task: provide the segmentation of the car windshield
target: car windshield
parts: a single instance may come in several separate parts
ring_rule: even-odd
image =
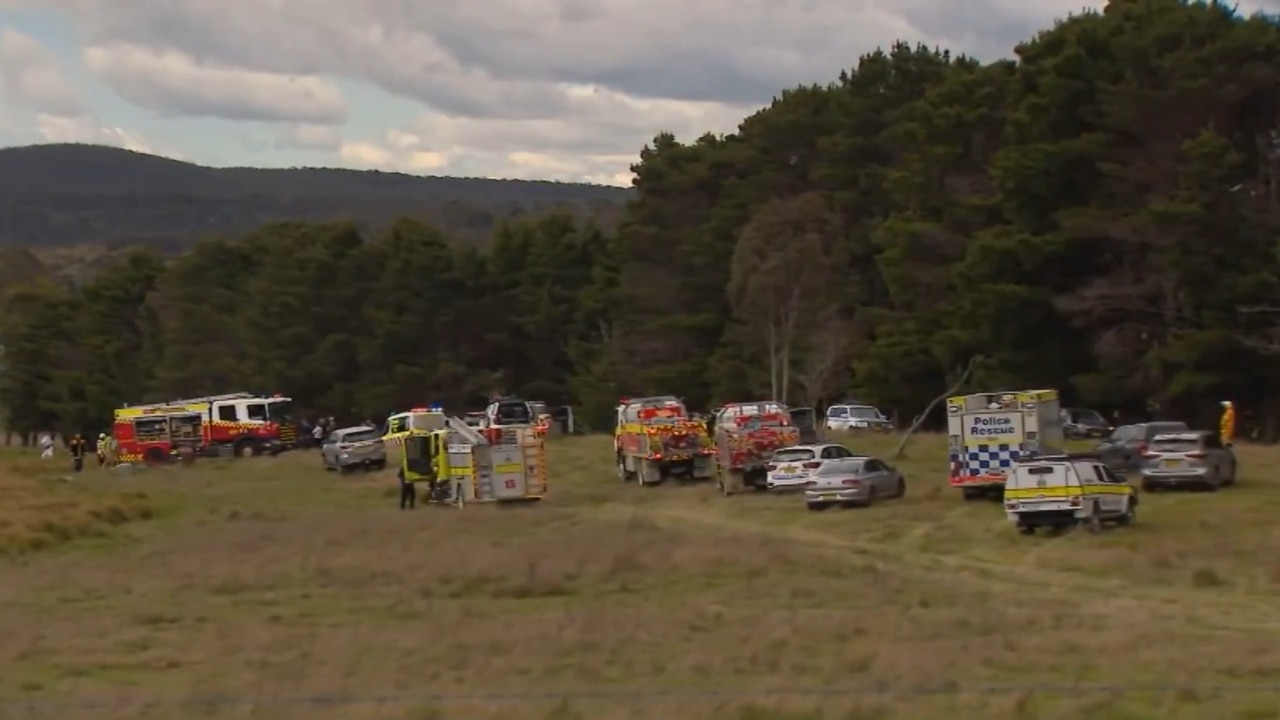
[[[873,407],[855,407],[850,409],[850,413],[852,417],[860,419],[876,419],[879,417],[879,413],[877,409]]]
[[[812,459],[816,456],[814,450],[805,448],[793,448],[791,449],[784,449],[776,452],[773,457],[773,461],[782,463],[803,461]]]
[[[1076,422],[1082,424],[1106,426],[1107,422],[1098,412],[1093,410],[1084,409],[1074,411]]]
[[[1122,426],[1115,429],[1110,436],[1110,440],[1115,441],[1125,441],[1138,439],[1141,435],[1140,429],[1135,426]]]
[[[1182,422],[1161,422],[1159,423],[1151,423],[1146,426],[1145,433],[1145,438],[1149,440],[1160,434],[1171,433],[1189,430],[1188,426]]]
[[[825,463],[818,473],[821,476],[829,476],[851,474],[857,474],[861,472],[864,461],[860,460],[853,461],[839,460]]]
[[[531,424],[532,420],[531,410],[528,403],[518,401],[500,402],[495,412],[499,422],[514,424]]]
[[[290,422],[293,418],[293,402],[290,400],[276,400],[268,403],[269,420],[276,422]]]
[[[1183,438],[1156,439],[1151,443],[1150,448],[1153,452],[1193,452],[1200,449],[1200,444],[1199,439]]]

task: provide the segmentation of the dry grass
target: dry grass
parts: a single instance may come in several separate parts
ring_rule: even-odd
[[[112,527],[133,521],[151,519],[154,510],[146,492],[123,492],[96,482],[101,476],[88,473],[74,476],[65,453],[53,460],[42,461],[35,455],[0,450],[0,555],[18,555],[51,548],[78,539],[107,537]]]
[[[56,552],[25,555],[0,567],[0,701],[40,703],[38,718],[508,718],[812,720],[911,720],[929,718],[1141,720],[1146,718],[1252,720],[1280,717],[1277,694],[1213,691],[1210,686],[1266,683],[1280,671],[1280,611],[1273,602],[1280,577],[1280,485],[1272,481],[1280,450],[1245,448],[1241,486],[1215,494],[1146,495],[1141,526],[1094,535],[1020,538],[991,503],[966,503],[944,486],[945,455],[937,438],[922,438],[910,447],[908,498],[862,511],[807,513],[796,498],[718,497],[710,487],[639,488],[617,484],[610,468],[608,439],[587,437],[553,445],[553,496],[539,507],[396,510],[392,475],[340,478],[322,473],[314,453],[109,479],[71,500],[81,512],[108,497],[144,492],[157,520],[119,525],[106,542],[73,541]],[[1173,689],[1146,693],[981,692],[990,685],[1160,685]],[[826,686],[861,688],[869,692],[785,697],[766,693]],[[303,698],[386,697],[383,703],[306,703]],[[44,506],[27,499],[24,523],[39,525]],[[880,451],[892,442],[872,437],[850,445]],[[255,699],[245,704],[190,704],[228,696]],[[0,706],[0,717],[21,716],[21,708]],[[925,686],[955,691],[941,694],[912,692]]]

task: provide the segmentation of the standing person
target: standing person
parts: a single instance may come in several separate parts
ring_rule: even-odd
[[[52,458],[54,453],[54,442],[52,436],[47,432],[40,435],[39,443],[41,450],[41,458],[47,460]]]
[[[400,510],[413,509],[416,507],[416,489],[414,481],[407,480],[403,467],[398,470],[397,475],[400,485]]]
[[[98,437],[95,449],[99,468],[101,469],[107,466],[108,453],[109,447],[108,435],[103,431]]]
[[[76,474],[82,472],[84,465],[85,455],[87,451],[87,443],[80,433],[76,433],[70,441],[69,446],[73,461],[73,470]]]
[[[1224,400],[1220,403],[1223,409],[1223,412],[1220,419],[1220,436],[1222,444],[1228,446],[1232,444],[1234,438],[1236,421],[1236,412],[1232,401],[1228,400]]]
[[[312,438],[313,446],[318,448],[322,445],[326,430],[324,421],[320,420],[312,429]]]

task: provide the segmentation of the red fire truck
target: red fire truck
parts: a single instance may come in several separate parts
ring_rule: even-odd
[[[292,400],[278,395],[267,397],[242,392],[222,395],[175,400],[170,402],[121,407],[115,411],[113,433],[117,446],[117,459],[122,462],[163,462],[170,459],[179,447],[186,445],[203,454],[247,457],[267,453],[274,454],[293,447],[297,440],[297,428],[292,415]]]

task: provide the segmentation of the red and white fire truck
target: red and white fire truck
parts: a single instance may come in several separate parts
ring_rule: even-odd
[[[292,414],[293,400],[277,395],[268,397],[243,392],[221,395],[174,400],[170,402],[121,407],[114,412],[113,434],[117,445],[117,459],[121,462],[165,462],[184,444],[202,454],[246,457],[267,453],[274,454],[294,446],[297,441],[297,428]]]

